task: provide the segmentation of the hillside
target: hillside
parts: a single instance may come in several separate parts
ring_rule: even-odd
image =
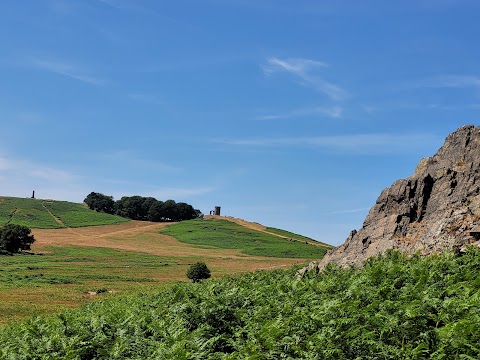
[[[28,316],[52,313],[68,307],[75,307],[101,298],[154,291],[176,281],[187,281],[186,270],[192,264],[198,261],[204,261],[211,270],[213,279],[226,275],[261,269],[270,269],[306,263],[312,259],[323,256],[325,248],[315,246],[260,232],[229,222],[224,226],[217,226],[223,221],[207,220],[196,220],[179,224],[133,221],[101,226],[68,227],[53,229],[32,229],[36,241],[32,246],[33,255],[0,256],[1,267],[0,272],[0,323],[8,323],[15,319]],[[179,240],[197,233],[202,243]],[[231,235],[240,240],[235,246],[225,246]],[[198,232],[194,227],[199,225],[209,228]],[[174,233],[172,237],[163,232],[171,228]],[[41,201],[27,203],[41,205]],[[96,294],[99,290],[107,293]],[[248,254],[254,248],[254,254]]]
[[[318,256],[322,257],[330,247],[321,243],[315,244],[315,240],[309,239],[309,242],[300,240],[308,239],[295,234],[276,229],[279,234],[260,229],[255,229],[245,221],[239,223],[239,219],[232,218],[210,217],[204,220],[191,220],[178,223],[163,229],[162,233],[172,236],[180,241],[201,246],[210,246],[218,248],[231,249],[239,249],[242,253],[254,256],[265,256],[283,258],[314,258]],[[289,233],[293,238],[284,236]]]
[[[125,222],[130,220],[118,216],[92,211],[82,204],[63,201],[48,200],[24,198],[6,197],[2,196],[0,199],[0,226],[9,223],[27,226],[31,228],[45,229],[70,228],[113,224]]]
[[[271,227],[268,227],[258,223],[246,221],[246,220],[229,216],[224,217],[222,216],[209,215],[204,217],[207,219],[218,219],[227,220],[233,222],[250,229],[269,234],[274,235],[281,238],[303,242],[313,245],[330,249],[333,247],[328,244],[320,242],[311,238],[284,230]]]

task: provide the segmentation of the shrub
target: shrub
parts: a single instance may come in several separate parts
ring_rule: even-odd
[[[187,277],[193,281],[194,283],[199,282],[204,279],[207,279],[211,277],[211,275],[210,271],[205,263],[201,262],[197,262],[197,263],[190,266],[187,272]]]

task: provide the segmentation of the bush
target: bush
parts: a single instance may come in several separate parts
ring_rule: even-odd
[[[197,263],[190,266],[187,272],[187,277],[193,281],[194,283],[199,282],[203,279],[207,279],[211,277],[211,275],[210,271],[205,263],[201,262],[197,262]]]
[[[22,225],[8,224],[0,228],[0,250],[2,250],[2,253],[7,252],[13,253],[18,252],[22,250],[30,250],[30,246],[35,240],[33,236],[34,235],[30,235],[31,231],[28,227]]]

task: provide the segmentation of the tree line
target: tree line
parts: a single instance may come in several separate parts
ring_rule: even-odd
[[[158,222],[178,221],[194,219],[202,216],[200,210],[195,209],[189,204],[181,202],[178,203],[173,200],[160,201],[152,197],[132,196],[124,196],[119,200],[115,201],[112,196],[108,196],[97,192],[92,192],[83,200],[90,209],[100,212],[117,215],[134,220],[138,220]]]

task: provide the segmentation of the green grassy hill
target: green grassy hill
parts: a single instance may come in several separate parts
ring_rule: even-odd
[[[316,246],[301,240],[307,239],[299,235],[284,231],[278,230],[281,235],[289,234],[294,240],[281,237],[247,228],[232,221],[226,220],[208,219],[210,220],[193,220],[185,221],[169,226],[162,230],[162,233],[172,236],[178,240],[190,244],[227,249],[237,249],[248,255],[257,256],[266,256],[282,258],[320,259],[330,247]]]
[[[0,226],[9,223],[27,226],[31,228],[48,229],[71,227],[78,227],[113,224],[129,221],[128,220],[118,216],[92,211],[82,204],[63,201],[8,197],[0,197]]]

